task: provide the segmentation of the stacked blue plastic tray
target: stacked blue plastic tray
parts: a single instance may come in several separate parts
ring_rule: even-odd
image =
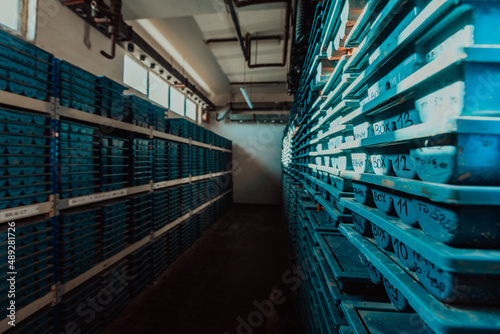
[[[222,154],[222,152],[218,150],[211,150],[211,172],[213,173],[217,173],[222,171],[222,166],[220,157]]]
[[[100,115],[109,118],[121,121],[125,121],[129,119],[129,111],[127,108],[126,98],[122,93],[128,88],[104,76],[97,77],[98,86]]]
[[[154,240],[153,245],[152,259],[154,276],[157,277],[167,268],[168,264],[168,251],[167,253],[168,245],[168,236],[165,234]]]
[[[152,124],[154,128],[154,130],[161,132],[166,132],[167,126],[166,121],[167,113],[167,109],[151,104],[151,110]]]
[[[99,243],[98,236],[99,208],[86,208],[84,209],[68,210],[61,213],[59,217],[59,231],[58,246],[60,279],[64,283],[72,279],[77,277],[93,267],[97,262],[99,254],[98,253]]]
[[[372,2],[340,1],[322,4],[325,15],[317,15],[316,20],[320,37],[311,42],[299,91],[296,95],[290,123],[284,137],[284,147],[293,147],[283,159],[288,165],[283,171],[298,180],[339,226],[336,238],[344,237],[359,253],[350,257],[363,264],[372,282],[384,290],[394,307],[342,302],[343,311],[348,314],[351,333],[387,332],[389,326],[399,332],[460,333],[487,333],[500,331],[499,285],[500,271],[498,271],[500,224],[497,213],[500,202],[499,149],[499,103],[493,84],[483,79],[498,77],[500,68],[497,55],[500,35],[494,28],[499,17],[498,0],[488,4],[476,1],[441,2],[437,1],[406,1]],[[333,236],[321,232],[321,250],[332,249]],[[411,313],[416,322],[410,328],[403,326],[409,317],[396,311]],[[331,258],[323,254],[335,279],[338,271]],[[352,214],[352,225],[338,217]],[[323,69],[330,68],[328,78],[322,81]],[[344,256],[346,247],[333,253],[338,257]],[[308,73],[319,74],[315,81]],[[323,96],[315,98],[319,88]],[[343,325],[342,332],[350,331]],[[362,12],[356,10],[361,4]]]
[[[128,238],[129,243],[134,243],[141,240],[151,233],[153,228],[152,215],[152,208],[151,193],[142,194],[129,197],[130,209],[130,218],[128,222],[128,226],[127,230]]]
[[[181,178],[186,178],[190,176],[191,172],[191,150],[192,146],[188,144],[180,144],[180,174]]]
[[[192,195],[193,193],[192,199],[193,197],[192,202],[193,208],[199,207],[200,206],[210,200],[213,194],[212,192],[215,187],[213,185],[213,181],[211,180],[204,180],[192,184]]]
[[[99,182],[99,153],[95,135],[96,128],[94,127],[67,121],[60,121],[60,127],[58,143],[59,161],[60,166],[59,175],[59,190],[61,198],[75,197],[93,194],[98,186]]]
[[[136,295],[143,290],[152,279],[154,277],[152,255],[153,257],[153,249],[150,243],[131,254],[127,257],[127,261],[129,268],[129,276],[135,277],[129,284],[129,290],[131,297]]]
[[[28,318],[17,324],[13,327],[5,332],[3,333],[10,334],[30,334],[34,333],[45,334],[50,334],[55,332],[54,319],[54,312],[53,308],[49,307],[45,307],[32,315]]]
[[[7,90],[17,94],[45,101],[52,95],[53,83],[53,55],[10,34],[2,30],[0,32],[0,90]]]
[[[192,130],[191,137],[193,141],[202,142],[202,143],[206,143],[206,139],[205,132],[206,130],[202,127],[198,125],[193,123],[192,126]]]
[[[195,242],[196,238],[196,221],[194,217],[192,217],[180,223],[180,245],[181,253],[183,253]]]
[[[112,201],[101,205],[101,215],[99,227],[100,229],[99,234],[100,240],[99,238],[100,253],[99,251],[100,260],[103,261],[113,256],[121,251],[125,248],[126,240],[127,225],[129,216],[128,212],[129,208],[129,201],[126,199],[122,200]]]
[[[208,207],[200,212],[196,215],[196,226],[197,238],[201,237],[208,229],[211,226],[210,211]]]
[[[127,103],[129,111],[130,118],[130,122],[135,125],[148,128],[152,125],[152,120],[151,116],[152,108],[152,104],[148,101],[137,96],[133,95],[129,95],[127,98]]]
[[[70,63],[58,59],[55,60],[57,71],[57,79],[58,95],[61,105],[72,108],[91,113],[95,113],[98,107],[97,78],[96,76]]]
[[[50,122],[48,117],[28,112],[5,109],[0,109],[0,210],[38,203],[47,202],[48,195],[52,193],[51,184],[52,180],[51,155]]]
[[[203,151],[201,159],[201,163],[202,175],[206,175],[210,173],[211,173],[212,166],[211,165],[211,160],[212,156],[211,154],[211,150],[207,149],[203,149]]]
[[[176,180],[181,179],[181,147],[183,144],[171,141],[168,144],[168,180]]]
[[[206,130],[205,135],[207,145],[208,144],[214,145],[215,139],[215,133],[211,132],[213,131]]]
[[[169,193],[170,193],[169,189],[161,189],[153,192],[153,225],[155,231],[160,229],[170,222],[169,211]]]
[[[153,141],[153,179],[154,183],[163,182],[169,180],[170,172],[170,166],[176,162],[171,160],[172,151],[168,149],[171,145],[171,143],[163,139],[158,139],[154,138]]]
[[[181,217],[189,212],[189,210],[193,209],[192,198],[192,191],[191,186],[190,184],[186,184],[179,187],[180,188],[180,192],[181,212]]]
[[[101,139],[101,144],[100,148],[101,152],[101,191],[103,192],[116,190],[124,188],[128,186],[128,180],[130,164],[129,163],[128,140],[123,138],[106,136]]]
[[[167,119],[166,122],[166,129],[167,133],[177,136],[185,138],[191,138],[194,124],[187,120],[182,118],[175,118],[173,119]]]
[[[180,241],[180,227],[178,224],[177,226],[171,229],[167,232],[168,248],[168,263],[170,264],[174,262],[180,255],[181,254]]]
[[[99,281],[100,291],[112,291],[112,302],[105,307],[101,316],[104,324],[110,324],[123,310],[126,306],[130,298],[129,290],[125,286],[131,283],[131,275],[129,275],[129,268],[127,260],[122,260],[110,268],[99,275],[100,283]]]
[[[0,311],[0,317],[3,319],[8,313],[7,308],[9,304],[8,292],[9,290],[8,272],[17,272],[15,284],[16,308],[21,308],[42,297],[49,293],[51,288],[55,281],[55,273],[53,247],[53,240],[52,236],[53,230],[51,219],[39,218],[31,218],[16,221],[16,225],[14,230],[9,228],[8,224],[4,224],[0,229],[0,253],[6,261],[1,265],[0,284],[0,290],[3,294],[0,300],[2,307]],[[8,262],[9,249],[8,234],[15,235],[16,246],[15,251],[16,258],[13,264]],[[12,264],[14,269],[10,268]]]
[[[181,194],[180,190],[181,190],[179,186],[175,187],[168,188],[168,208],[169,222],[174,222],[177,218],[181,217]]]
[[[191,160],[191,175],[194,176],[203,175],[203,167],[202,163],[203,151],[204,149],[200,147],[195,146],[191,146],[191,155],[192,153]]]
[[[131,178],[131,182],[132,186],[137,186],[147,184],[152,178],[151,174],[152,172],[152,161],[150,145],[153,142],[148,139],[134,138],[132,141],[131,157],[132,167],[131,169],[132,173]],[[160,171],[155,169],[155,174]]]
[[[87,306],[87,299],[94,301],[101,291],[99,283],[99,277],[94,277],[71,291],[63,295],[61,301],[55,308],[57,320],[56,325],[58,328],[57,333],[62,333],[66,331],[65,325],[72,322],[76,328],[75,330],[79,330],[83,333],[99,333],[105,324],[103,323],[102,312],[98,312],[94,309],[90,307],[87,311],[91,314],[86,314],[82,315],[82,304]],[[102,309],[98,304],[98,310]]]

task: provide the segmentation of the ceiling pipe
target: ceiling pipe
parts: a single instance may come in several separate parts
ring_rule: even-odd
[[[291,0],[287,0],[286,4],[285,25],[283,33],[283,42],[284,42],[282,54],[282,59],[281,63],[269,63],[257,64],[259,63],[253,64],[251,62],[251,44],[253,40],[257,40],[256,38],[251,36],[248,33],[246,36],[246,48],[247,52],[246,57],[248,68],[278,67],[285,67],[287,62],[289,32],[290,28],[291,10]]]
[[[209,110],[215,110],[216,108],[215,104],[211,102],[211,100],[193,84],[167,60],[160,54],[147,42],[138,34],[134,31],[131,31],[131,27],[127,25],[123,20],[120,26],[120,36],[127,36],[131,33],[131,42],[145,53],[149,55],[155,62],[183,84],[195,94],[205,103],[206,103]],[[69,2],[65,2],[64,0],[60,0],[60,2],[74,12],[84,20],[104,35],[108,37],[111,37],[107,30],[100,29],[100,26],[91,17],[90,0],[72,0]]]
[[[286,66],[286,63],[288,51],[288,40],[290,27],[291,11],[291,0],[286,0],[286,4],[285,25],[283,35],[283,41],[284,43],[282,55],[282,63],[275,63],[253,64],[251,62],[251,44],[253,40],[258,40],[258,37],[253,37],[248,33],[245,38],[243,38],[239,22],[233,3],[234,0],[224,0],[227,6],[231,15],[234,27],[236,31],[238,40],[245,60],[249,68],[276,67],[282,67]],[[262,1],[255,0],[242,2],[249,6],[251,4],[277,2],[275,1]],[[278,2],[284,2],[283,0]]]
[[[239,42],[241,49],[246,61],[247,50],[245,49],[245,45],[240,26],[237,14],[236,13],[232,0],[225,0],[225,2],[228,8],[237,34],[237,38]]]

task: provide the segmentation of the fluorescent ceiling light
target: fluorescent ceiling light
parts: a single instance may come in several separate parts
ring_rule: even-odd
[[[240,89],[250,109],[253,109],[253,105],[247,93],[245,88],[243,87],[240,88]]]

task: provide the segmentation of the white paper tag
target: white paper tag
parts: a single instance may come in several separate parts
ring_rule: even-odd
[[[113,198],[118,197],[124,196],[128,194],[128,190],[126,189],[120,189],[122,190],[117,190],[115,191],[97,194],[82,197],[74,198],[69,200],[69,206],[81,205],[83,204],[101,201]]]
[[[33,206],[30,206],[19,208],[12,210],[4,211],[0,213],[0,221],[12,220],[21,218],[29,216],[35,215],[40,212],[40,207],[37,205]]]

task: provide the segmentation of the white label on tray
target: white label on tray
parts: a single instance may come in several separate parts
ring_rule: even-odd
[[[379,82],[377,82],[368,89],[368,96],[360,103],[360,107],[361,107],[378,97],[380,95],[381,89]]]
[[[28,216],[35,215],[40,212],[40,207],[37,205],[33,206],[24,207],[12,210],[4,211],[0,213],[0,221],[4,221],[14,219],[16,219]]]
[[[463,112],[464,106],[465,84],[462,82],[457,82],[438,90],[420,99],[416,100],[415,106],[423,123],[433,120],[445,119],[454,116],[460,116]]]
[[[158,189],[162,188],[167,187],[167,182],[165,181],[161,182],[159,182],[154,184],[154,189]]]
[[[420,123],[419,113],[415,110],[410,110],[382,121],[377,122],[373,124],[373,130],[375,136],[380,135],[394,131],[414,125]]]
[[[474,37],[474,28],[472,25],[468,25],[451,36],[439,45],[426,54],[426,61],[430,62],[438,58],[447,52],[451,49],[457,49],[466,47],[474,44],[473,35]]]
[[[125,189],[120,189],[122,190],[119,190],[103,193],[96,194],[82,197],[74,198],[69,200],[69,206],[81,205],[83,204],[110,199],[127,195],[129,190]]]
[[[356,140],[368,138],[370,134],[369,131],[369,129],[371,126],[369,122],[364,122],[360,124],[355,126],[353,129],[354,135],[354,139]]]

